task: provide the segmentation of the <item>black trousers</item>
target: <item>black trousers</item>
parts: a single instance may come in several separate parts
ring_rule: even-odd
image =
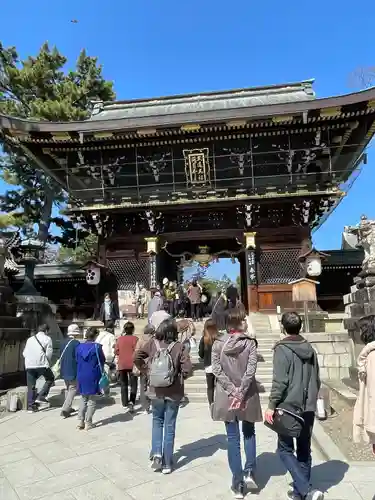
[[[168,300],[168,313],[173,317],[175,317],[175,301],[173,300]]]
[[[198,303],[196,304],[191,304],[191,316],[193,320],[197,320],[199,319],[200,311],[200,304]]]
[[[311,452],[311,441],[315,416],[314,412],[305,412],[303,416],[305,424],[300,435],[296,440],[287,436],[278,435],[278,445],[277,450],[282,462],[292,477],[293,481],[293,486],[294,492],[304,498],[307,494],[310,488],[310,481],[312,461]]]
[[[35,368],[27,369],[26,372],[28,392],[28,408],[31,409],[34,404],[36,399],[44,399],[48,394],[50,390],[54,383],[54,377],[53,373],[51,369],[46,367],[42,367],[40,368]],[[45,382],[38,395],[36,393],[36,384],[38,379],[43,376],[45,380]]]
[[[121,396],[122,406],[125,407],[130,403],[135,404],[136,400],[138,382],[138,378],[133,374],[132,370],[121,370],[119,371],[121,390]],[[130,398],[129,395],[129,385],[130,387]]]
[[[210,405],[212,404],[214,400],[215,380],[215,376],[211,373],[206,373],[207,391],[207,395],[208,401]]]

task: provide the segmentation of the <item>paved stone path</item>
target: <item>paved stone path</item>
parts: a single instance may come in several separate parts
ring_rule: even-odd
[[[10,418],[6,417],[0,420],[0,500],[162,500],[166,499],[183,500],[224,500],[232,497],[229,490],[230,476],[226,460],[226,448],[223,424],[211,422],[206,405],[191,404],[180,410],[177,427],[176,448],[177,470],[169,476],[163,476],[150,470],[148,461],[151,427],[151,416],[139,414],[132,417],[123,413],[119,404],[99,408],[96,414],[98,426],[89,432],[76,430],[76,419],[61,420],[58,409],[52,409],[33,414],[21,412]],[[350,467],[340,462],[323,463],[314,451],[314,478],[318,485],[327,490],[326,498],[332,500],[373,500],[375,492],[375,466],[355,465]],[[289,481],[274,451],[275,447],[275,436],[260,423],[257,427],[258,459],[258,479],[261,489],[260,494],[247,496],[264,500],[285,499]]]

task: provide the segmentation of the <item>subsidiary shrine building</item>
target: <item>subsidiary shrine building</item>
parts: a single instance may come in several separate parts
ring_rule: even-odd
[[[184,263],[192,258],[203,263],[207,256],[237,258],[241,266],[242,297],[249,311],[293,307],[290,282],[301,277],[301,268],[298,257],[309,242],[312,231],[320,226],[340,201],[364,157],[364,152],[375,131],[375,88],[343,96],[315,99],[311,80],[291,84],[106,103],[94,102],[91,119],[85,121],[64,123],[43,122],[0,116],[0,128],[8,144],[23,151],[34,164],[56,180],[69,193],[70,201],[67,213],[74,221],[99,235],[99,261],[108,267],[115,279],[117,291],[134,291],[136,280],[151,289],[164,279],[179,280]]]

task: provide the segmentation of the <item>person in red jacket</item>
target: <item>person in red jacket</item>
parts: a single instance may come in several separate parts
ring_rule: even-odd
[[[124,326],[122,336],[118,338],[115,349],[115,352],[118,357],[118,368],[121,387],[121,399],[123,408],[127,409],[131,412],[134,412],[134,408],[137,392],[138,378],[133,372],[133,359],[138,339],[134,334],[134,324],[131,322],[126,322]],[[129,385],[130,387],[130,398],[129,395]]]

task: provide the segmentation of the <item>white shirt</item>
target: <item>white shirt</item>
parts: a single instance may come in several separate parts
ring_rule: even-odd
[[[106,361],[107,362],[113,362],[115,356],[114,349],[116,341],[115,336],[115,335],[105,330],[103,330],[98,336],[96,340],[96,342],[100,343],[102,345],[103,351]]]
[[[43,332],[39,332],[34,336],[30,337],[27,339],[25,347],[23,351],[23,355],[25,360],[25,369],[40,368],[48,368],[52,359],[53,351],[53,346],[51,337],[47,335]]]

